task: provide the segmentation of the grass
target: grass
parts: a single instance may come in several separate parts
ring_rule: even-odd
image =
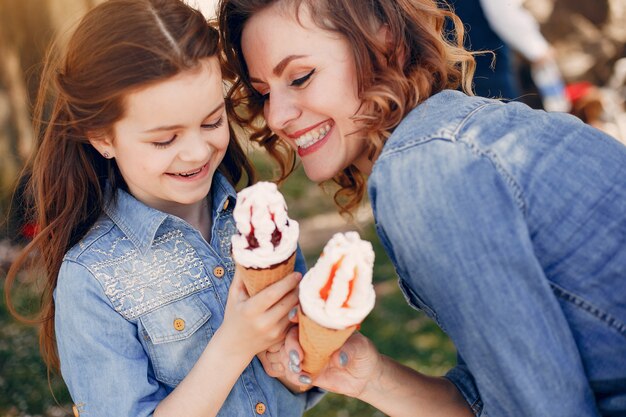
[[[376,255],[374,274],[378,296],[375,308],[362,325],[361,332],[373,340],[381,352],[415,369],[431,375],[441,375],[455,363],[455,351],[451,342],[432,321],[423,314],[410,308],[405,301],[397,285],[395,273],[376,235],[373,225],[367,224],[360,232],[362,237],[372,242]],[[19,324],[9,315],[3,300],[0,304],[0,417],[29,416],[65,417],[71,415],[71,400],[60,378],[52,378],[49,384],[45,367],[39,356],[37,335],[34,328]],[[292,217],[298,220],[335,210],[331,197],[307,179],[300,167],[282,186],[281,190],[285,195]],[[376,417],[384,415],[366,404],[357,400],[329,393],[317,406],[305,413],[306,417]],[[271,166],[265,158],[256,156],[254,162],[260,169],[261,178],[271,178]],[[36,297],[27,291],[21,289],[15,295],[20,305],[27,306],[36,303]],[[325,242],[321,242],[304,252],[308,263],[313,266]],[[0,269],[0,286],[5,279]]]

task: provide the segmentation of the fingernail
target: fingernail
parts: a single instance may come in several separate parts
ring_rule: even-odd
[[[348,361],[348,356],[345,352],[341,351],[339,357],[339,362],[342,367],[344,367],[347,365]]]
[[[297,313],[297,307],[295,307],[291,309],[288,314],[288,319],[290,320],[294,319]]]
[[[299,382],[306,385],[310,385],[312,382],[311,378],[305,375],[301,375],[299,378]]]
[[[291,362],[289,362],[289,368],[292,373],[299,373],[301,372],[301,368],[300,365],[297,365]]]
[[[300,363],[300,359],[298,354],[295,350],[291,350],[289,353],[290,363],[294,364],[295,365],[299,365]]]

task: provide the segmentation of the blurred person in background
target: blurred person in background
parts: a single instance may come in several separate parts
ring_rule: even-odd
[[[502,98],[509,100],[518,100],[522,95],[513,53],[518,52],[530,63],[532,78],[540,93],[544,110],[566,112],[570,110],[570,104],[565,91],[565,85],[555,60],[554,51],[541,33],[537,21],[522,5],[522,0],[450,0],[455,12],[463,22],[467,30],[465,45],[467,49],[475,51],[490,51],[494,52],[476,55],[476,70],[474,78],[474,91],[478,96]]]

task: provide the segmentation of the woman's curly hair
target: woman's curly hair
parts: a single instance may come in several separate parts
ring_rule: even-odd
[[[473,55],[463,48],[464,26],[446,3],[433,0],[221,0],[219,8],[219,27],[224,45],[225,61],[224,75],[233,83],[226,98],[229,116],[248,131],[251,140],[263,146],[279,164],[282,181],[292,172],[295,166],[295,152],[274,133],[269,128],[263,117],[263,102],[250,84],[249,76],[241,45],[242,33],[246,23],[254,14],[278,2],[298,19],[298,12],[302,6],[308,7],[315,23],[323,29],[338,33],[345,37],[351,45],[355,60],[361,106],[354,118],[359,128],[353,140],[366,140],[370,160],[375,160],[394,129],[412,109],[429,97],[445,89],[461,88],[469,94],[475,65]],[[333,179],[339,188],[335,195],[335,201],[343,213],[349,212],[357,206],[365,194],[365,177],[354,165],[350,165],[337,174]],[[383,42],[377,35],[381,24],[387,28],[388,35]]]

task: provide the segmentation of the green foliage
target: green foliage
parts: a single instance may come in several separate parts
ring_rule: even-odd
[[[0,415],[7,416],[29,414],[41,415],[57,405],[55,397],[60,404],[67,404],[71,402],[70,398],[60,377],[52,375],[49,383],[46,368],[40,357],[37,331],[35,327],[20,324],[10,315],[2,298],[0,305]],[[18,289],[15,293],[16,303],[19,308],[32,304],[37,301],[31,292]],[[0,288],[3,292],[4,275],[0,275]]]

